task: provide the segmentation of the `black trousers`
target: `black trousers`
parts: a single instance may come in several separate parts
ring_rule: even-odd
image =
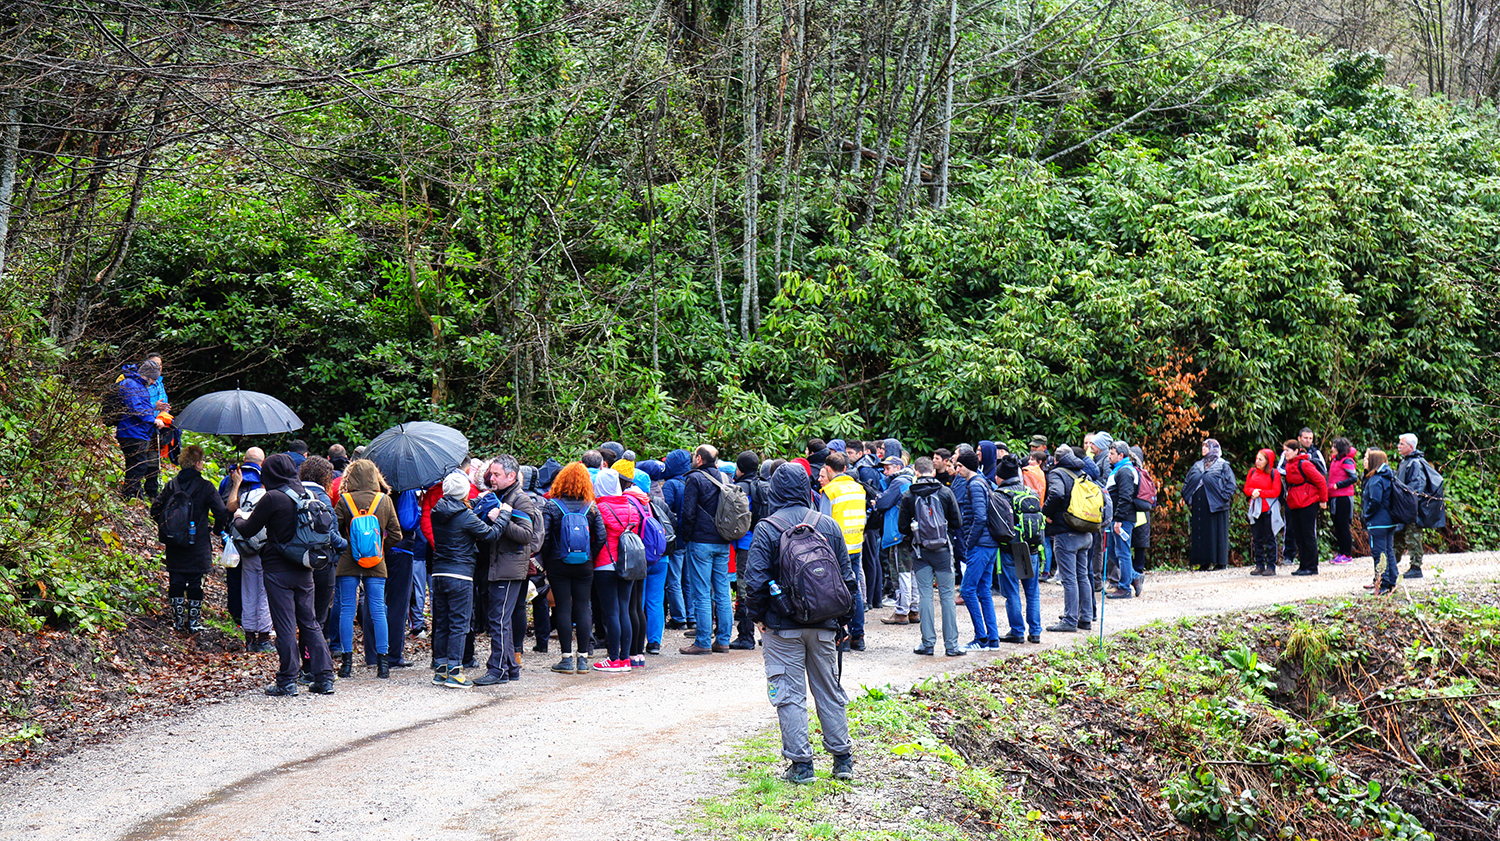
[[[236,626],[241,625],[243,599],[242,588],[242,568],[238,565],[225,569],[226,591],[226,608]]]
[[[628,655],[632,657],[644,656],[646,640],[646,622],[644,604],[644,590],[645,580],[632,581],[629,610],[632,630],[630,639],[628,643]]]
[[[276,634],[276,645],[280,662],[277,674],[278,683],[289,684],[296,680],[301,663],[298,641],[299,635],[308,649],[310,670],[317,679],[331,679],[333,668],[331,655],[315,613],[313,574],[311,570],[294,571],[268,568],[264,573],[266,594],[273,627]]]
[[[1252,556],[1257,567],[1275,568],[1276,564],[1276,553],[1275,536],[1270,513],[1264,513],[1251,524]],[[1258,501],[1252,500],[1252,504],[1259,504]]]
[[[584,653],[592,649],[593,619],[592,604],[593,591],[591,571],[587,577],[568,578],[554,572],[549,568],[549,576],[555,601],[554,624],[558,630],[560,649],[565,657],[572,653],[575,633],[580,653]]]
[[[159,469],[159,454],[150,439],[117,438],[124,460],[125,469],[122,494],[126,499],[139,498],[154,500],[158,493]]]
[[[488,672],[511,677],[519,677],[520,668],[515,659],[515,640],[513,632],[513,625],[517,604],[529,583],[524,579],[487,582],[487,616],[490,639],[490,651],[486,666]]]
[[[1330,498],[1330,506],[1335,543],[1338,553],[1352,557],[1353,550],[1351,529],[1353,508],[1352,503],[1352,497],[1341,496]]]
[[[1299,562],[1299,570],[1318,571],[1318,557],[1316,529],[1319,506],[1315,504],[1303,508],[1291,510],[1288,517],[1287,531],[1296,548],[1296,556]]]
[[[203,599],[202,581],[203,573],[186,573],[169,571],[169,581],[168,598],[185,598],[189,600],[199,601]]]
[[[315,617],[322,631],[324,645],[329,645],[328,636],[330,629],[328,619],[330,608],[336,597],[336,563],[330,563],[325,569],[313,571],[313,597]],[[300,647],[301,659],[301,670],[311,673],[311,649],[316,646],[310,645],[304,638]],[[329,647],[331,657],[332,646]]]

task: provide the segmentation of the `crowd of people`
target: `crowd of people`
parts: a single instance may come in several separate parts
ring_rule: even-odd
[[[431,633],[433,685],[460,689],[520,682],[523,643],[530,634],[537,652],[559,651],[551,671],[568,675],[629,673],[661,653],[666,629],[684,630],[683,657],[762,649],[770,697],[780,716],[789,781],[813,779],[806,702],[811,691],[837,777],[853,774],[838,653],[865,650],[865,613],[890,607],[884,625],[919,625],[915,655],[956,657],[1092,628],[1103,599],[1143,596],[1158,487],[1140,448],[1100,431],[1073,448],[1034,435],[1022,453],[988,440],[913,458],[895,437],[877,441],[812,440],[791,460],[742,452],[730,463],[710,444],[642,460],[617,442],[605,442],[564,465],[553,458],[531,467],[506,454],[474,460],[425,489],[391,489],[375,463],[337,445],[317,457],[300,440],[274,456],[250,447],[217,487],[203,477],[204,451],[196,445],[181,450],[177,475],[154,498],[152,514],[162,528],[174,628],[188,634],[202,629],[203,579],[216,561],[226,569],[227,609],[252,651],[277,652],[280,663],[268,694],[333,693],[335,678],[352,678],[357,653],[378,679],[414,664],[406,658],[408,636]],[[1359,454],[1341,437],[1325,457],[1305,430],[1276,453],[1263,448],[1241,486],[1215,440],[1208,439],[1180,490],[1190,516],[1190,561],[1202,570],[1228,567],[1230,505],[1237,488],[1246,497],[1255,575],[1274,575],[1279,564],[1297,562],[1296,576],[1318,573],[1318,512],[1330,510],[1338,564],[1351,560],[1354,485],[1362,482],[1361,516],[1377,570],[1370,588],[1383,595],[1394,587],[1402,547],[1413,555],[1407,577],[1421,576],[1422,527],[1438,527],[1423,501],[1441,498],[1441,481],[1408,434],[1401,437],[1397,470],[1379,448]],[[1039,584],[1061,584],[1063,613],[1043,628]],[[127,452],[126,492],[150,493],[155,480]],[[160,368],[141,365],[131,386],[149,386]],[[482,664],[476,659],[476,637],[487,634],[489,654]],[[966,610],[972,631],[966,643],[960,634],[958,607]],[[211,547],[214,534],[226,537],[222,554]]]

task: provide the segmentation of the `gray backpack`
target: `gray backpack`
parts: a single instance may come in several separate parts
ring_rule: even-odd
[[[925,495],[914,495],[914,503],[915,539],[918,547],[925,549],[938,549],[946,547],[949,541],[947,520],[938,498],[939,492]]]
[[[749,532],[752,523],[750,500],[744,489],[725,480],[720,470],[714,469],[709,471],[710,478],[720,489],[719,501],[714,514],[715,530],[721,538],[729,542],[737,541]]]

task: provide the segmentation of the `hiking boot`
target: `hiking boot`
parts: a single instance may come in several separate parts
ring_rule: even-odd
[[[729,644],[728,648],[732,650],[754,650],[756,646],[754,639],[741,637],[733,641]]]
[[[1045,630],[1052,633],[1074,633],[1078,630],[1078,626],[1062,621],[1050,626],[1048,626]]]
[[[353,656],[352,652],[345,652],[340,655],[340,664],[336,675],[341,679],[349,679],[352,675],[352,662]]]
[[[862,652],[866,650],[865,635],[856,635],[849,638],[849,645],[851,650]]]
[[[832,774],[833,778],[842,781],[847,781],[853,779],[853,759],[852,754],[846,754],[842,755],[835,755],[834,760]]]
[[[1081,620],[1076,623],[1076,630],[1091,630],[1092,626],[1092,620]]]
[[[332,675],[325,673],[325,676],[320,679],[316,679],[309,688],[312,693],[323,695],[331,695],[335,693],[334,679]]]
[[[1395,591],[1395,585],[1387,586],[1382,584],[1375,592],[1374,595],[1379,596],[1384,596],[1389,595]]]
[[[186,614],[185,599],[180,597],[169,598],[171,610],[173,615],[173,631],[181,633],[186,631]]]
[[[1254,570],[1249,573],[1250,576],[1262,576],[1266,574],[1265,565],[1259,563],[1255,566]]]
[[[314,677],[312,673],[304,668],[304,669],[300,671],[297,681],[300,685],[307,686],[311,686],[314,681]]]
[[[811,762],[795,762],[782,774],[782,779],[790,783],[801,785],[809,784],[815,781],[815,773]]]
[[[908,624],[919,624],[920,620],[919,612],[916,610],[911,610],[908,615]]]
[[[206,628],[202,621],[202,600],[185,600],[186,614],[184,629],[189,634],[195,634],[205,630]]]
[[[272,641],[270,632],[260,632],[256,634],[256,642],[254,648],[252,649],[254,653],[276,653],[276,647]]]
[[[1405,579],[1419,579],[1423,578],[1422,568],[1413,566],[1408,569],[1402,576]]]
[[[574,658],[571,656],[564,656],[559,662],[551,667],[551,671],[562,674],[573,674],[575,671]]]
[[[445,683],[449,666],[444,665],[435,666],[433,677],[431,682],[435,685],[441,686]]]
[[[955,648],[945,650],[945,656],[952,657],[958,657],[965,656],[966,653],[963,649]]]
[[[1126,588],[1116,588],[1110,592],[1105,594],[1105,598],[1110,599],[1129,599],[1134,597],[1133,591]]]
[[[297,683],[295,681],[288,683],[283,683],[277,682],[267,686],[264,689],[264,694],[273,697],[295,697],[298,693]]]
[[[376,677],[379,679],[390,679],[390,659],[388,654],[377,654],[376,665],[377,672]]]
[[[702,647],[696,644],[685,645],[679,649],[680,654],[687,655],[706,655],[712,653],[711,649]]]
[[[684,632],[684,636],[689,639],[696,639],[697,635],[697,632],[695,628],[690,628]]]
[[[448,667],[442,686],[449,689],[470,689],[474,687],[474,682],[468,678],[464,676],[462,666]]]
[[[727,644],[713,643],[710,650],[714,653],[728,653],[731,649]]]
[[[908,614],[904,613],[898,613],[889,617],[881,618],[880,623],[887,625],[910,625],[910,620]]]
[[[475,686],[489,686],[503,684],[509,682],[508,674],[503,674],[493,670],[489,670],[483,675],[473,681]]]
[[[1142,594],[1144,585],[1144,575],[1137,575],[1133,580],[1131,585],[1134,595],[1138,597]]]
[[[1034,644],[1040,644],[1041,638],[1039,634],[1031,634],[1026,639],[1027,643]]]

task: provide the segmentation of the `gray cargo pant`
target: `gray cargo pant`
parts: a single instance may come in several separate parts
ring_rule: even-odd
[[[1064,612],[1060,618],[1063,624],[1076,626],[1080,622],[1092,622],[1095,610],[1095,599],[1089,557],[1093,539],[1091,534],[1065,532],[1054,536],[1054,566],[1061,579],[1064,593]]]
[[[823,745],[826,751],[836,756],[852,753],[852,747],[846,715],[848,698],[835,674],[836,666],[835,631],[820,629],[775,630],[765,635],[763,653],[768,685],[768,697],[777,710],[782,739],[784,757],[793,762],[812,762],[813,756],[808,727],[807,692],[810,684],[823,734]]]

